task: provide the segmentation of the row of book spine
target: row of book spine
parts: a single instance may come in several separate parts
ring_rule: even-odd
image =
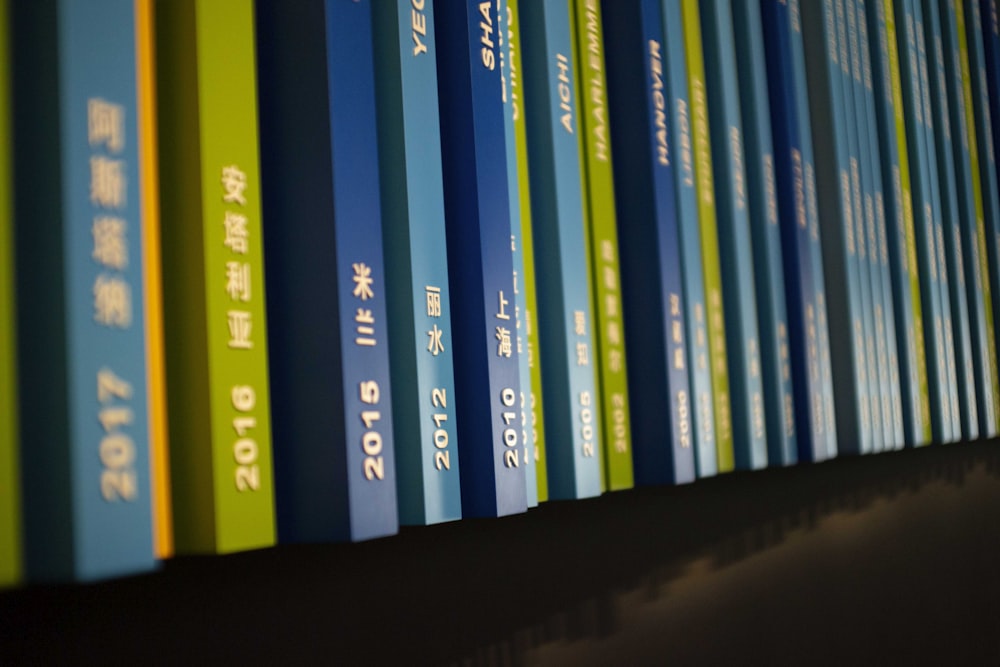
[[[224,553],[288,542],[359,540],[394,534],[400,526],[520,513],[542,501],[590,497],[639,484],[680,484],[721,473],[997,435],[1000,414],[995,317],[1000,308],[1000,210],[992,117],[1000,112],[1000,37],[995,0],[487,0],[480,2],[305,0],[292,6],[275,0],[0,0],[0,146],[0,226],[0,408],[8,416],[0,430],[0,585],[26,580],[90,580],[148,570],[173,553]]]

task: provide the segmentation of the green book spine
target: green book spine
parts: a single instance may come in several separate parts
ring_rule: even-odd
[[[273,545],[275,533],[262,243],[253,3],[249,0],[182,0],[157,4],[157,22],[160,155],[169,418],[176,548],[178,552],[227,552]]]
[[[529,421],[534,448],[537,482],[537,498],[540,503],[548,499],[548,493],[540,350],[538,339],[536,278],[532,224],[526,126],[523,110],[521,45],[518,0],[507,0],[510,58],[510,92],[514,109],[514,124],[521,219],[521,249],[524,265],[520,288],[524,291],[526,307],[524,315],[525,330],[524,337],[530,375]]]
[[[735,465],[726,344],[721,272],[711,151],[710,134],[701,28],[698,0],[684,0],[682,4],[682,19],[687,50],[687,69],[689,78],[693,147],[706,299],[706,307],[709,350],[709,366],[711,370],[716,426],[716,444],[719,473],[732,471]]]
[[[591,251],[591,291],[594,304],[600,402],[600,420],[603,430],[604,481],[608,490],[630,489],[634,485],[629,404],[620,292],[620,270],[616,212],[607,106],[607,93],[601,12],[598,0],[575,0],[575,30],[577,45],[581,130],[584,148],[585,197],[588,216]]]
[[[4,148],[0,152],[0,414],[4,415],[0,428],[0,587],[16,584],[20,580],[22,571],[22,551],[20,520],[20,496],[18,450],[16,375],[16,352],[14,312],[14,270],[11,153],[9,149],[12,142],[10,110],[9,27],[7,0],[0,0],[0,143]]]

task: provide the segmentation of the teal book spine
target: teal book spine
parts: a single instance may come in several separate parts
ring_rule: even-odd
[[[452,353],[452,312],[448,278],[438,100],[437,91],[436,47],[432,0],[426,0],[419,10],[408,0],[372,4],[372,12],[380,184],[385,277],[393,425],[395,432],[396,480],[400,524],[425,525],[462,518],[455,410],[456,397]]]
[[[767,430],[754,270],[747,195],[747,180],[732,17],[728,0],[710,0],[702,5],[701,20],[710,126],[713,130],[711,141],[723,290],[735,464],[738,469],[757,469],[767,465]]]
[[[915,175],[911,182],[915,215],[915,236],[917,267],[924,314],[923,320],[927,359],[928,383],[933,441],[939,443],[950,439],[949,402],[947,398],[947,365],[942,334],[941,295],[937,270],[937,255],[934,250],[935,216],[926,137],[920,80],[920,69],[913,4],[909,0],[895,0],[896,14],[903,23],[898,42],[900,56],[901,86],[911,173]]]
[[[527,290],[524,283],[525,269],[524,245],[522,241],[522,223],[521,198],[517,159],[517,141],[515,123],[522,110],[514,96],[514,80],[515,72],[512,55],[512,32],[511,25],[516,12],[512,12],[506,2],[501,2],[498,38],[504,107],[504,129],[508,195],[510,216],[516,343],[518,358],[518,371],[521,381],[518,399],[518,409],[521,461],[525,474],[526,501],[529,508],[538,506],[537,466],[535,460],[533,430],[530,426],[531,404],[530,362],[527,347],[528,323]]]
[[[774,147],[771,128],[771,117],[760,5],[754,2],[737,2],[732,5],[741,117],[743,128],[747,199],[750,222],[758,313],[760,358],[763,385],[768,461],[778,465],[786,463],[798,447],[795,426],[795,398],[787,360],[789,347],[789,321],[776,181]]]
[[[545,408],[549,494],[552,499],[584,498],[601,494],[600,430],[598,397],[595,376],[593,321],[588,277],[589,263],[583,199],[580,144],[570,0],[547,0],[520,5],[526,116],[536,263],[546,263],[546,270],[537,272],[539,335],[542,351],[542,379]]]
[[[510,213],[507,186],[505,115],[499,47],[500,6],[469,1],[443,3],[435,7],[434,26],[437,34],[449,37],[438,41],[437,62],[449,275],[452,302],[463,314],[453,319],[455,377],[463,516],[502,516],[527,510],[526,477],[521,463],[519,409],[520,383],[517,348]]]
[[[949,92],[947,99],[952,129],[958,136],[953,146],[959,209],[961,217],[961,245],[965,260],[965,277],[975,359],[974,369],[977,395],[982,401],[979,412],[981,436],[992,437],[997,434],[1000,415],[1000,392],[997,375],[997,353],[994,338],[994,318],[984,220],[982,193],[979,176],[979,154],[975,136],[975,126],[971,104],[971,83],[962,71],[968,68],[968,62],[961,54],[957,19],[956,4],[952,1],[941,6],[942,37],[946,75]]]
[[[137,109],[136,28],[133,0],[85,3],[54,1],[12,4],[14,173],[17,274],[17,294],[33,296],[17,302],[19,385],[25,562],[28,580],[92,580],[148,571],[154,568],[144,320]]]
[[[669,98],[669,110],[667,114],[668,134],[674,138],[675,158],[673,162],[684,300],[687,305],[684,323],[689,355],[689,381],[691,389],[691,425],[697,477],[714,476],[718,471],[712,377],[709,365],[709,349],[706,319],[706,292],[702,257],[696,182],[692,145],[687,55],[679,0],[662,0],[664,31],[663,55],[666,69],[665,83]]]
[[[791,58],[798,100],[797,114],[803,166],[804,201],[809,243],[809,249],[815,298],[815,314],[805,322],[816,321],[815,341],[818,348],[814,356],[822,388],[822,421],[815,427],[822,430],[826,446],[825,458],[835,458],[838,451],[837,426],[826,286],[817,189],[817,180],[813,146],[812,124],[803,40],[802,15],[799,0],[788,0],[788,15]],[[815,449],[819,454],[819,444]]]
[[[834,0],[825,0],[821,3],[802,3],[801,9],[813,144],[816,154],[826,157],[815,161],[816,185],[828,311],[830,322],[846,323],[846,331],[830,338],[830,346],[838,439],[838,452],[859,453],[870,448],[871,436],[859,279],[856,269],[857,253],[854,230],[850,169],[841,65],[842,56],[838,44]]]
[[[939,266],[948,281],[942,281],[950,301],[953,343],[951,350],[954,356],[953,369],[949,374],[953,396],[953,414],[957,415],[959,429],[954,436],[969,440],[977,439],[979,434],[979,404],[975,377],[969,307],[961,240],[962,223],[958,200],[958,187],[955,170],[954,135],[948,108],[949,89],[947,85],[939,8],[937,3],[930,0],[923,0],[922,5],[925,33],[925,52],[928,65],[928,92],[933,122],[942,212],[938,234]],[[956,398],[959,406],[954,407]]]
[[[862,146],[867,146],[867,138],[861,77],[860,51],[857,42],[857,28],[853,0],[837,0],[838,39],[842,56],[841,63],[848,143],[850,154],[850,172],[857,258],[856,269],[858,273],[862,308],[862,326],[864,331],[867,387],[872,430],[869,448],[861,453],[879,452],[884,448],[885,436],[880,383],[882,367],[874,322],[871,249],[869,232],[874,229],[874,207],[871,177],[867,152],[862,153]]]

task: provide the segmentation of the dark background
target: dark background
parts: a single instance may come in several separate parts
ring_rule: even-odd
[[[834,460],[823,464],[727,475],[680,487],[638,489],[584,501],[548,503],[521,516],[405,529],[398,536],[355,545],[286,546],[223,557],[182,557],[168,561],[154,574],[90,585],[34,586],[0,593],[0,664],[290,663],[515,665],[550,664],[977,664],[1000,665],[1000,441],[989,441]]]

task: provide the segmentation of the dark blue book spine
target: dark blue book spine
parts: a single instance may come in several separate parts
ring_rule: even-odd
[[[146,571],[154,568],[147,406],[142,234],[137,118],[137,89],[134,4],[129,0],[89,3],[54,0],[12,5],[14,136],[15,246],[18,259],[17,294],[32,297],[18,299],[19,385],[26,576],[32,580],[91,580]]]
[[[839,451],[858,453],[869,448],[871,439],[859,280],[856,269],[857,253],[854,236],[850,168],[841,66],[842,57],[837,38],[835,0],[823,0],[822,3],[802,3],[801,8],[813,143],[817,153],[826,157],[815,163],[825,279],[828,286],[827,305],[831,322],[846,323],[847,332],[830,338]]]
[[[956,438],[971,440],[978,438],[979,422],[976,380],[974,376],[970,322],[961,241],[961,221],[958,202],[958,188],[955,170],[954,137],[947,101],[948,94],[939,8],[933,0],[923,0],[922,6],[925,32],[925,50],[928,67],[929,95],[933,120],[942,214],[938,234],[939,265],[947,280],[943,281],[951,307],[954,364],[950,376],[953,399],[958,401],[958,406],[953,408],[953,414],[957,415],[960,429],[955,434]]]
[[[683,274],[683,301],[687,304],[684,317],[689,363],[689,380],[691,391],[691,425],[697,477],[714,476],[718,469],[715,433],[715,422],[706,320],[705,289],[692,144],[686,48],[679,0],[662,0],[664,30],[663,55],[667,70],[665,80],[668,97],[668,136],[672,136],[675,148],[672,166],[675,178],[681,266]]]
[[[826,444],[824,437],[823,403],[815,312],[816,302],[807,210],[804,163],[802,154],[798,110],[799,99],[793,61],[788,5],[779,0],[764,0],[761,7],[762,29],[767,67],[775,159],[776,193],[782,240],[788,319],[789,357],[787,362],[799,400],[794,403],[797,449],[786,452],[776,451],[769,440],[769,462],[791,464],[797,461],[801,452],[803,461],[819,461],[826,458]]]
[[[507,179],[505,131],[499,44],[500,18],[496,4],[471,2],[447,2],[435,8],[434,27],[440,38],[437,57],[449,274],[452,302],[463,315],[453,320],[455,373],[463,513],[467,516],[496,516],[525,511],[527,505],[524,470],[520,463],[518,403],[520,392]]]
[[[789,325],[781,234],[777,196],[774,149],[771,127],[771,116],[760,5],[755,2],[738,2],[732,4],[741,116],[744,132],[747,196],[754,262],[766,428],[768,461],[776,465],[787,464],[793,452],[798,450],[794,411],[795,402],[789,359]],[[806,288],[811,289],[811,279]]]
[[[806,213],[815,300],[815,314],[807,319],[807,326],[815,320],[817,331],[815,338],[818,349],[814,356],[819,364],[819,374],[822,385],[823,411],[822,434],[826,442],[826,458],[836,457],[838,450],[837,427],[831,349],[825,280],[823,252],[821,238],[815,162],[813,148],[812,125],[806,70],[801,11],[799,0],[789,0],[788,9],[789,36],[798,103],[796,107],[802,155]]]
[[[539,337],[543,351],[542,376],[550,496],[555,499],[590,497],[601,493],[599,403],[594,366],[597,362],[589,286],[589,262],[582,189],[581,148],[576,103],[576,85],[570,0],[547,0],[520,5],[527,133],[536,262],[547,269],[538,271],[536,283],[539,318]]]
[[[296,12],[283,11],[279,2],[261,2],[257,6],[265,257],[268,269],[269,348],[273,403],[274,458],[279,541],[359,540],[395,533],[398,529],[387,313],[382,240],[381,215],[371,14],[369,4],[343,0],[313,0],[301,3]]]
[[[724,288],[723,292],[736,468],[755,469],[767,465],[767,439],[754,268],[746,187],[746,171],[732,17],[728,0],[710,0],[702,4],[701,20],[710,126],[713,130],[712,150],[720,255]]]
[[[604,14],[616,197],[618,214],[627,346],[631,356],[644,362],[629,366],[629,394],[643,399],[632,403],[633,429],[646,435],[634,441],[635,477],[639,484],[691,482],[696,476],[690,419],[690,388],[687,371],[688,358],[683,338],[685,312],[680,264],[673,154],[668,134],[668,102],[663,40],[663,15],[659,0],[605,0],[601,7]]]
[[[396,434],[397,487],[400,523],[411,526],[461,519],[461,492],[454,402],[456,398],[452,354],[451,299],[448,279],[438,103],[437,99],[436,38],[433,22],[433,3],[427,0],[419,10],[408,0],[373,4],[379,158],[391,380],[393,391],[393,423]]]

